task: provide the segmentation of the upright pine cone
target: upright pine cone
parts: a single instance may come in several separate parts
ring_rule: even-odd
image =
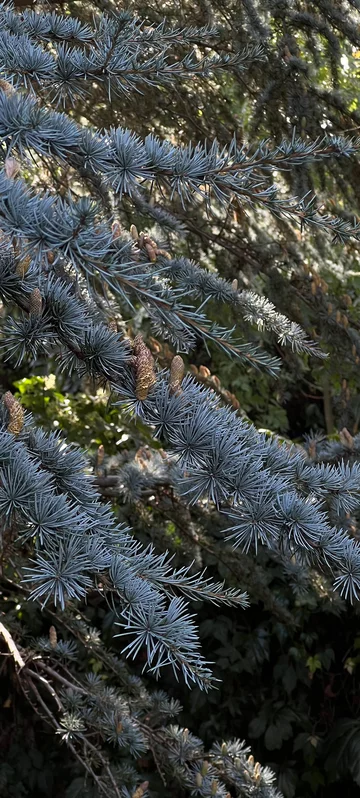
[[[5,405],[8,410],[9,414],[9,423],[7,429],[8,432],[16,435],[20,433],[23,427],[24,423],[24,411],[21,405],[15,398],[9,390],[4,394],[3,401]]]
[[[185,367],[183,359],[180,355],[176,355],[172,360],[170,370],[170,390],[172,394],[177,394],[181,393],[181,383],[184,375]]]
[[[30,293],[29,306],[30,313],[36,316],[40,316],[42,311],[42,297],[39,289],[36,288]]]
[[[156,377],[154,365],[154,359],[149,349],[145,344],[141,335],[137,335],[134,341],[135,371],[136,371],[136,395],[138,400],[145,400],[151,387],[156,381]]]
[[[52,625],[49,630],[49,640],[51,648],[56,648],[57,644],[57,633],[56,628]]]

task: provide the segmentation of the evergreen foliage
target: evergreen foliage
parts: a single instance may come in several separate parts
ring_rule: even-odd
[[[108,8],[91,22],[44,11],[18,11],[6,1],[0,7],[0,123],[2,172],[0,176],[0,291],[2,304],[1,341],[4,362],[19,372],[49,359],[61,379],[103,388],[128,427],[142,430],[158,453],[153,470],[141,460],[124,464],[114,485],[131,503],[166,485],[191,531],[191,508],[202,517],[200,525],[217,524],[219,552],[257,553],[264,547],[298,586],[320,578],[328,595],[328,579],[339,597],[353,603],[360,598],[360,549],[353,527],[360,501],[360,467],[357,457],[357,439],[348,434],[336,444],[310,438],[304,448],[258,431],[222,393],[220,386],[189,372],[183,359],[201,347],[273,377],[279,373],[283,349],[289,348],[297,362],[327,362],[320,335],[313,335],[261,294],[202,267],[195,259],[176,253],[176,239],[162,240],[124,225],[124,209],[130,201],[163,229],[182,236],[192,212],[220,219],[234,204],[271,217],[276,225],[302,229],[340,246],[354,246],[360,236],[357,218],[321,210],[311,184],[299,197],[286,190],[287,177],[357,158],[360,141],[329,130],[308,140],[291,130],[274,142],[264,138],[248,145],[234,138],[224,144],[218,136],[187,144],[115,124],[100,129],[80,114],[95,88],[103,92],[108,105],[147,91],[171,91],[188,80],[213,81],[219,73],[237,81],[244,71],[272,61],[268,29],[251,3],[243,3],[252,31],[246,46],[199,56],[218,36],[214,25],[184,26],[162,22],[149,27],[130,14]],[[43,429],[8,389],[1,403],[0,490],[2,582],[10,597],[22,592],[51,622],[49,634],[30,636],[12,611],[5,614],[0,630],[16,668],[22,690],[92,779],[94,793],[136,798],[158,794],[140,761],[149,750],[165,788],[174,782],[183,795],[226,797],[230,795],[276,798],[273,772],[255,762],[246,744],[238,740],[214,743],[207,751],[201,739],[175,723],[182,707],[162,691],[151,691],[135,669],[156,677],[169,665],[175,676],[206,691],[217,684],[208,659],[202,654],[191,602],[207,602],[244,611],[249,603],[248,585],[214,579],[190,559],[178,566],[169,552],[141,543],[100,494],[102,454],[99,449],[94,469],[85,453],[59,433]],[[85,605],[96,598],[109,608],[111,632],[107,647],[86,620]],[[176,353],[168,363],[153,359],[150,333],[170,343]],[[351,22],[331,8],[331,24],[354,45]],[[60,187],[62,169],[70,170],[69,191]],[[94,651],[104,673],[90,672]],[[333,36],[323,24],[320,31],[336,50]],[[292,712],[283,711],[283,721],[291,732]],[[224,306],[235,321],[220,324]],[[318,30],[306,14],[298,22]],[[125,658],[136,660],[134,673],[125,665]],[[159,207],[151,202],[151,192],[163,200]],[[50,182],[45,192],[40,184],[44,174]],[[147,320],[140,334],[139,316]],[[255,117],[266,102],[260,99]],[[66,634],[58,640],[58,625]]]

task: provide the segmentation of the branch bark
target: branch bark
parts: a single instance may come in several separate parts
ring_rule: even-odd
[[[10,653],[12,656],[15,662],[18,666],[20,670],[25,667],[25,662],[22,657],[9,631],[1,621],[0,623],[0,633],[3,637],[6,643]]]

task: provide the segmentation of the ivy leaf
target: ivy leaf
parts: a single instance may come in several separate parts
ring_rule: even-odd
[[[281,792],[284,794],[285,798],[294,798],[296,792],[296,788],[298,780],[296,773],[292,768],[287,768],[280,771],[278,775],[278,786]]]
[[[334,653],[333,649],[329,648],[326,648],[320,655],[321,662],[323,666],[325,669],[329,669],[330,666],[334,659]]]
[[[295,738],[293,746],[293,751],[294,753],[299,750],[303,750],[307,743],[308,743],[309,737],[309,736],[307,732],[300,732]]]
[[[293,691],[296,685],[297,681],[297,677],[295,669],[290,665],[286,670],[283,676],[283,682],[285,690],[289,695]]]
[[[271,723],[267,729],[265,733],[264,741],[267,749],[270,750],[280,749],[283,741],[283,737],[281,728],[276,724]]]
[[[320,659],[318,655],[316,655],[312,657],[311,656],[307,658],[306,665],[310,672],[311,676],[313,676],[316,671],[322,669],[322,664]]]
[[[249,725],[249,735],[254,738],[258,738],[264,733],[266,726],[266,721],[265,717],[260,715],[260,716],[256,717],[252,719]]]
[[[304,773],[302,778],[305,782],[309,783],[312,790],[315,794],[317,791],[319,786],[323,786],[325,783],[324,777],[319,769],[313,767],[308,771]]]

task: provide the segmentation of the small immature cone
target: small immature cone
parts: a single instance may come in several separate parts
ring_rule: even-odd
[[[185,368],[184,362],[180,355],[176,355],[173,359],[171,363],[170,372],[170,392],[177,395],[181,393],[181,386],[182,380],[184,376]]]
[[[7,429],[8,432],[16,435],[20,433],[23,427],[24,423],[24,411],[21,405],[15,398],[9,390],[3,395],[3,401],[5,405],[8,410],[10,419]]]
[[[147,465],[143,462],[146,461],[150,461],[151,459],[151,452],[148,446],[144,446],[140,447],[137,451],[135,455],[135,461],[143,465]]]
[[[313,460],[316,456],[316,445],[315,441],[312,440],[309,445],[309,455]]]
[[[97,455],[97,467],[100,467],[102,464],[104,460],[105,452],[104,447],[101,443],[98,448]]]
[[[139,234],[137,229],[135,225],[133,223],[130,227],[130,233],[133,240],[136,241],[139,239]]]
[[[148,781],[145,781],[141,784],[140,784],[132,795],[132,798],[143,798],[144,795],[147,789],[148,789],[149,783]]]
[[[235,278],[232,282],[231,286],[234,291],[237,291],[238,289],[238,280]]]
[[[261,776],[261,767],[259,762],[256,762],[254,769],[254,775],[255,781],[259,781]]]
[[[6,176],[10,179],[16,177],[16,176],[20,170],[20,166],[18,162],[14,157],[10,156],[5,159],[4,165],[4,169]]]
[[[14,88],[13,87],[8,81],[1,79],[0,82],[0,90],[4,92],[6,96],[10,96],[14,94],[15,92]]]
[[[40,316],[42,312],[42,297],[39,289],[35,288],[30,294],[29,303],[29,310],[32,315],[36,316]]]
[[[135,369],[136,371],[136,395],[138,400],[144,400],[147,398],[149,390],[156,381],[155,366],[154,359],[150,351],[144,342],[141,335],[137,335],[134,341]]]
[[[49,630],[49,640],[51,647],[51,648],[55,649],[57,645],[57,633],[56,628],[52,625]]]
[[[160,255],[164,257],[169,260],[171,260],[171,256],[170,253],[163,249],[159,248],[157,250],[157,255]]]
[[[148,339],[150,344],[153,351],[157,354],[160,352],[161,352],[161,345],[155,338],[151,337]]]
[[[167,343],[165,342],[163,346],[163,354],[164,358],[168,360],[172,360],[173,356],[173,352]]]
[[[23,278],[27,272],[31,263],[32,259],[30,255],[28,255],[23,258],[17,262],[16,269],[16,274],[22,278]]]
[[[346,427],[345,427],[340,431],[340,435],[339,435],[341,443],[351,449],[353,448],[353,445],[354,441],[353,437]]]
[[[202,377],[204,378],[208,378],[212,375],[211,374],[210,370],[206,367],[202,365],[199,368],[199,372]]]
[[[111,226],[113,237],[114,239],[119,238],[121,235],[121,226],[119,221],[117,220],[115,220],[112,224],[112,228]]]
[[[153,242],[150,243],[150,240],[145,242],[145,248],[149,258],[150,262],[156,262],[156,250],[153,245]]]

